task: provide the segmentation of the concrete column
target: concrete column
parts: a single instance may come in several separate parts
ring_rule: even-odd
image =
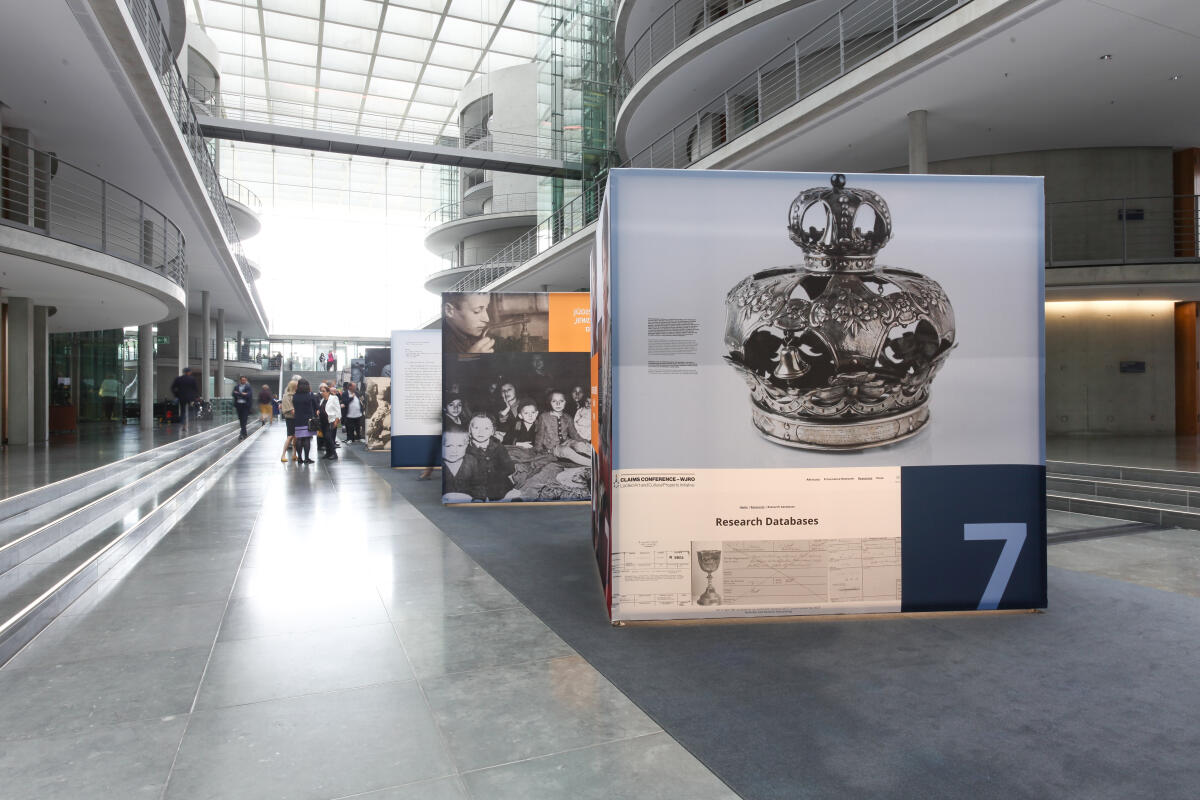
[[[35,377],[34,354],[34,304],[29,298],[9,297],[8,302],[8,440],[10,445],[25,445],[34,442],[34,393]]]
[[[154,383],[154,334],[153,325],[146,324],[138,327],[138,371],[140,414],[139,420],[140,428],[144,431],[152,430],[154,426],[153,408],[156,397]]]
[[[914,110],[907,115],[908,122],[909,168],[909,174],[923,174],[928,172],[927,110]]]
[[[206,290],[201,292],[201,337],[200,346],[201,350],[200,359],[201,364],[200,371],[200,378],[201,398],[206,401],[212,400],[209,385],[209,379],[211,374],[210,343],[212,337],[211,324],[211,314],[209,292]]]
[[[49,371],[48,306],[33,306],[33,335],[32,339],[34,383],[33,406],[33,442],[46,442],[49,438]]]
[[[224,396],[225,361],[224,354],[224,309],[218,307],[217,311],[215,336],[216,340],[216,367],[214,385],[214,395],[219,398]]]
[[[175,374],[181,374],[183,369],[189,365],[189,317],[186,302],[186,291],[184,308],[176,320],[176,330],[177,342],[176,349],[178,366]]]
[[[72,406],[75,410],[75,418],[78,423],[80,405],[81,355],[81,346],[76,334],[72,334],[70,354],[70,373],[71,384],[70,393]]]

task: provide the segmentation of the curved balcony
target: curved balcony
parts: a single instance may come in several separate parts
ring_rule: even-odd
[[[176,225],[153,206],[99,177],[57,157],[54,153],[43,152],[1,135],[3,155],[0,159],[0,224],[19,228],[109,255],[162,276],[178,286],[184,286],[187,273],[184,237]]]
[[[261,230],[261,219],[262,203],[259,197],[251,190],[243,184],[233,179],[221,176],[222,189],[235,225],[242,238],[250,238],[258,234]]]
[[[853,0],[810,26],[803,35],[702,106],[693,110],[664,134],[644,145],[634,144],[626,166],[684,169],[928,26],[971,0]],[[619,113],[618,137],[627,147],[632,111],[647,99],[637,86]]]
[[[618,57],[622,70],[621,78],[625,89],[643,78],[650,69],[687,41],[713,24],[758,1],[754,0],[678,0],[650,22]],[[618,11],[617,29],[622,29],[627,10],[633,3],[627,0]],[[625,37],[617,36],[618,48]]]
[[[478,291],[492,284],[543,253],[584,230],[598,219],[605,191],[606,177],[601,177],[584,188],[583,193],[539,223],[531,230],[512,242],[479,266],[459,270],[461,276],[447,291]]]
[[[187,91],[188,84],[170,53],[171,47],[166,31],[155,4],[146,0],[122,0],[132,16],[135,29],[153,63],[163,65],[157,74],[160,87],[167,96],[169,109],[177,124],[212,205],[239,272],[247,287],[251,299],[265,327],[267,322],[265,311],[253,281],[238,231],[222,190],[208,141],[203,137],[196,113],[196,103]]]
[[[481,265],[489,262],[500,254],[509,250],[508,244],[473,247],[459,247],[442,254],[443,268],[428,277],[424,286],[427,291],[437,294],[448,290],[466,275],[473,271]]]
[[[38,303],[57,307],[52,329],[60,331],[97,329],[152,322],[177,312],[184,305],[187,270],[184,238],[178,227],[156,208],[120,188],[51,154],[0,136],[0,265],[7,294],[34,297]]]
[[[537,192],[527,192],[507,195],[492,196],[480,203],[470,201],[446,204],[427,216],[425,224],[434,226],[426,233],[425,245],[431,252],[442,254],[467,237],[487,232],[508,228],[531,227],[537,223]],[[477,207],[477,212],[471,213]]]

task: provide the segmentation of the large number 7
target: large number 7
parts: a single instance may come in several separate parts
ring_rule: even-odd
[[[1005,591],[1026,538],[1026,525],[1022,523],[964,524],[964,541],[990,541],[1001,540],[1005,543],[978,606],[978,610],[993,610],[997,609]]]

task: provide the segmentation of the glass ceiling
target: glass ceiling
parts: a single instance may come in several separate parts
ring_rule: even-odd
[[[189,0],[188,17],[201,25],[221,51],[222,95],[226,105],[237,105],[240,99],[310,105],[318,115],[335,114],[349,123],[373,115],[395,117],[397,130],[429,131],[430,126],[450,123],[459,91],[478,75],[534,60],[540,3],[529,0]]]

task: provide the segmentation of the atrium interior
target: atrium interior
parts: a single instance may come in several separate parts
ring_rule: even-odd
[[[1200,702],[1200,220],[1200,3],[1180,0],[47,0],[0,3],[0,796],[18,798],[481,800],[485,798],[1194,797],[1195,710]],[[1048,604],[1035,612],[911,613],[612,624],[593,545],[590,503],[514,503],[492,508],[444,506],[440,484],[389,459],[391,396],[368,381],[392,374],[393,332],[440,328],[442,295],[592,292],[610,174],[785,171],[828,186],[830,175],[1037,176],[1045,189],[1041,247],[1042,401]],[[298,461],[268,403],[294,380],[357,386],[370,430],[366,444],[341,437],[317,464]],[[243,377],[269,409],[248,424],[234,392]],[[965,210],[986,229],[995,208]],[[1001,390],[980,384],[980,408]]]

